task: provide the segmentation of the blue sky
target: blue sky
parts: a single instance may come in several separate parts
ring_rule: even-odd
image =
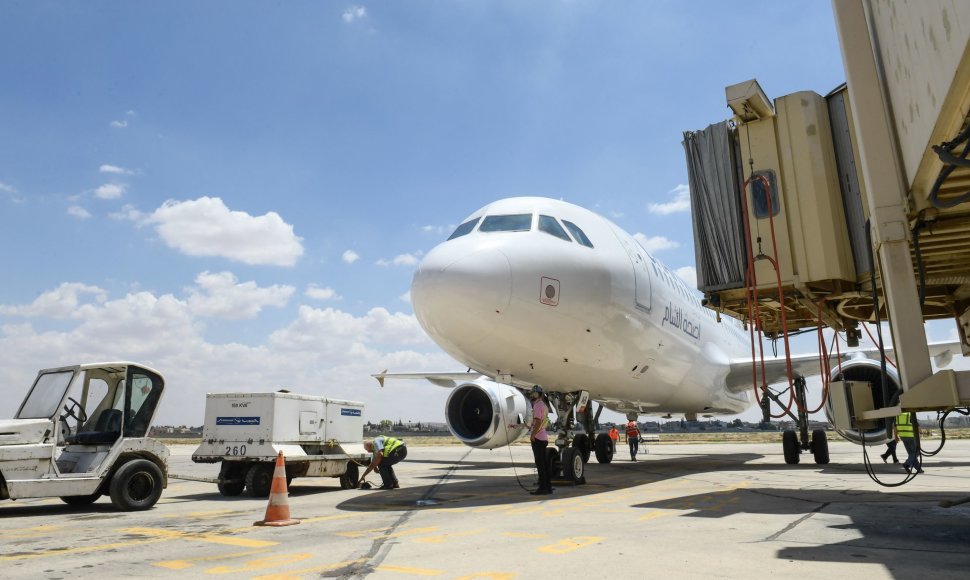
[[[693,249],[681,133],[728,118],[723,87],[754,77],[772,98],[803,89],[825,94],[845,79],[830,4],[813,0],[765,1],[744,5],[718,1],[560,1],[285,2],[5,2],[0,10],[0,237],[4,282],[0,289],[0,377],[9,396],[0,401],[0,416],[10,417],[37,368],[100,359],[130,359],[151,363],[166,375],[170,389],[158,419],[163,423],[202,423],[203,392],[287,388],[367,401],[370,419],[442,420],[445,391],[423,384],[400,384],[381,392],[368,374],[382,370],[435,371],[460,369],[425,337],[406,298],[415,263],[470,212],[498,198],[527,194],[562,198],[602,213],[649,243],[657,256],[692,281]]]

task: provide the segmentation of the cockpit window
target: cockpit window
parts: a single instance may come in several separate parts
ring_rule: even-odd
[[[538,229],[543,232],[547,233],[556,237],[567,241],[571,241],[567,233],[553,216],[539,215]]]
[[[583,231],[575,224],[569,221],[563,220],[563,222],[575,239],[581,244],[590,248],[594,247],[592,243]]]
[[[465,222],[458,226],[448,239],[449,240],[459,237],[463,236],[471,232],[480,219],[478,216],[472,219]]]
[[[531,230],[532,214],[512,214],[510,215],[493,215],[485,217],[479,229],[480,232],[526,231]]]

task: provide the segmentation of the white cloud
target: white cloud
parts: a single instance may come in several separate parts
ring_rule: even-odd
[[[147,216],[132,205],[126,203],[119,212],[113,212],[108,215],[113,219],[133,221],[140,224],[144,222]]]
[[[648,252],[652,253],[668,249],[678,248],[680,244],[663,236],[655,236],[649,237],[639,232],[633,235],[634,239],[644,247]]]
[[[437,236],[441,236],[454,231],[456,226],[452,225],[439,226],[431,225],[422,226],[421,230],[426,233],[432,234]]]
[[[420,252],[414,253],[416,254],[407,253],[396,256],[391,260],[383,259],[379,259],[375,264],[379,266],[385,267],[393,265],[396,266],[412,266],[417,264],[420,256]]]
[[[6,192],[9,193],[16,193],[17,191],[14,187],[2,182],[0,182],[0,191]]]
[[[367,16],[366,8],[362,6],[353,6],[343,11],[342,18],[347,24],[352,23],[358,20],[365,19]]]
[[[122,167],[109,164],[102,164],[99,168],[100,173],[105,173],[125,175],[131,175],[135,172],[129,170]]]
[[[16,386],[14,395],[0,398],[0,417],[11,417],[37,369],[100,360],[135,360],[160,370],[168,383],[155,424],[202,425],[205,393],[289,388],[296,392],[365,402],[364,419],[378,421],[385,418],[442,421],[444,405],[449,392],[420,381],[400,381],[383,391],[370,375],[384,369],[419,372],[462,370],[460,366],[434,346],[423,334],[414,316],[375,308],[359,316],[337,310],[302,307],[292,322],[247,344],[234,341],[209,341],[203,333],[218,321],[201,324],[187,301],[171,295],[140,291],[102,302],[63,308],[57,312],[66,316],[56,329],[39,329],[29,322],[0,325],[0,384]],[[80,293],[98,289],[77,284]],[[31,305],[7,307],[17,310],[30,309]]]
[[[125,128],[129,125],[128,124],[127,120],[114,120],[109,124],[114,128]]]
[[[346,264],[351,264],[358,260],[360,257],[358,253],[352,250],[346,250],[342,255],[342,259]]]
[[[410,290],[399,296],[399,300],[400,300],[409,304],[411,304],[411,297]]]
[[[668,192],[668,196],[672,195],[674,200],[664,203],[653,203],[649,204],[648,208],[651,213],[662,215],[668,215],[674,213],[684,212],[689,210],[691,206],[690,201],[690,194],[689,187],[683,184],[679,184],[672,190]]]
[[[697,288],[696,269],[690,266],[675,269],[675,274],[681,278],[691,289]]]
[[[324,301],[327,300],[340,300],[341,296],[338,294],[332,288],[326,287],[321,288],[315,284],[310,284],[305,291],[304,294],[311,299]]]
[[[30,304],[17,306],[0,305],[0,315],[9,316],[37,317],[41,316],[58,319],[68,318],[74,314],[82,302],[81,295],[91,295],[97,303],[105,302],[107,294],[104,290],[96,286],[92,286],[79,283],[63,283],[55,289],[43,293]]]
[[[108,183],[98,187],[95,191],[95,196],[101,199],[116,199],[122,196],[125,192],[125,185],[123,184]]]
[[[292,225],[285,223],[277,213],[269,212],[261,216],[253,216],[241,211],[231,211],[220,198],[203,197],[189,201],[167,201],[143,221],[156,226],[156,230],[168,246],[191,256],[218,256],[252,265],[292,266],[303,253],[302,239],[294,234]]]
[[[237,277],[229,272],[212,273],[205,271],[198,275],[195,281],[199,288],[187,288],[188,296],[187,303],[192,315],[233,320],[255,318],[265,306],[283,307],[295,290],[293,286],[275,285],[268,287],[258,287],[254,281],[239,283]]]
[[[67,209],[67,213],[72,216],[82,220],[91,218],[92,214],[84,208],[76,205],[72,205]]]

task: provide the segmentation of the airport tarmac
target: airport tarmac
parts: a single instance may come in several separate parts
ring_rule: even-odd
[[[289,501],[292,516],[303,521],[298,525],[279,528],[253,527],[264,516],[267,500],[243,497],[223,498],[212,483],[173,478],[154,510],[125,513],[115,511],[106,497],[85,508],[72,508],[56,500],[0,501],[0,564],[3,578],[119,578],[158,577],[456,579],[652,577],[681,578],[914,578],[967,578],[970,556],[970,440],[950,441],[940,456],[925,459],[925,473],[901,488],[878,487],[864,472],[862,448],[843,442],[830,442],[832,463],[817,467],[806,454],[801,465],[785,466],[778,444],[699,444],[653,445],[633,463],[621,447],[614,464],[589,463],[586,486],[557,486],[553,496],[531,496],[518,485],[532,486],[531,450],[524,445],[484,452],[459,446],[415,447],[397,468],[402,490],[341,490],[336,479],[297,479],[292,483]],[[192,446],[171,446],[170,474],[214,478],[218,466],[191,463]],[[877,473],[887,482],[900,482],[904,474],[900,468],[882,464],[875,453]]]

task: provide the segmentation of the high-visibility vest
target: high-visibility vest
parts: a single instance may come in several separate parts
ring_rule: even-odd
[[[385,437],[384,449],[383,450],[383,455],[386,456],[397,448],[404,444],[403,440],[398,439],[390,437]]]
[[[627,424],[626,429],[626,435],[629,437],[635,437],[639,435],[639,430],[636,423],[631,421]]]
[[[911,420],[911,413],[906,412],[901,414],[896,417],[896,429],[897,435],[901,438],[914,438],[914,427]]]

